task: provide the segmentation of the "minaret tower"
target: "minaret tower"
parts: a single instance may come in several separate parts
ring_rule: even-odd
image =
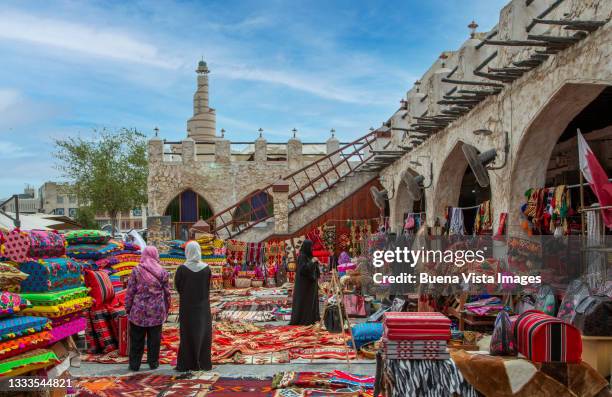
[[[188,137],[196,141],[211,141],[215,138],[216,126],[216,119],[215,110],[209,107],[209,88],[208,75],[210,72],[205,61],[201,59],[196,70],[197,76],[197,88],[194,94],[193,105],[193,117],[188,120],[187,127]]]

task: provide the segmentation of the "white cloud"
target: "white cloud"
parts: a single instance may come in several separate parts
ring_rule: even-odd
[[[21,95],[18,91],[10,89],[0,89],[0,114],[8,110],[19,103],[22,99]]]
[[[330,83],[326,81],[320,76],[309,76],[299,75],[298,73],[271,69],[267,70],[255,68],[241,67],[226,65],[218,69],[218,75],[224,77],[232,79],[255,81],[281,85],[297,90],[313,94],[322,98],[348,103],[361,104],[372,104],[381,105],[389,103],[382,98],[379,98],[374,95],[367,95],[367,91],[359,92],[349,89],[339,88],[337,84]]]
[[[8,141],[0,141],[0,158],[5,159],[15,159],[20,158],[27,157],[32,155],[32,153],[26,152],[24,148],[12,142]]]
[[[97,27],[56,19],[44,18],[19,12],[9,11],[0,11],[0,18],[2,22],[0,26],[0,39],[23,41],[98,57],[117,60],[150,65],[165,68],[177,68],[180,64],[177,60],[162,56],[158,48],[152,44],[142,41],[123,31],[114,29]]]

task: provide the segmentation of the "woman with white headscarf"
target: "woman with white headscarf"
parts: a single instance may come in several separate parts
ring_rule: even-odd
[[[211,271],[207,264],[201,261],[201,247],[196,241],[189,241],[185,247],[186,262],[178,268],[175,275],[175,286],[180,298],[179,316],[180,328],[180,340],[176,370],[181,371],[211,370],[212,322],[209,295],[210,289]]]

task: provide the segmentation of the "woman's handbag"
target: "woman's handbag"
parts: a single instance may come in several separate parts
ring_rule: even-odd
[[[355,295],[344,295],[343,299],[343,303],[348,317],[367,317],[365,306],[365,300],[363,296]]]
[[[338,304],[331,304],[326,307],[324,313],[324,325],[327,331],[331,333],[342,333],[342,326],[340,310]]]

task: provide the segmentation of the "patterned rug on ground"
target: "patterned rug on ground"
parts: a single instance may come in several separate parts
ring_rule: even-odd
[[[237,397],[241,396],[258,397],[272,397],[274,394],[271,384],[271,379],[263,379],[265,380],[250,378],[220,378],[214,383],[207,397]]]
[[[295,358],[316,359],[346,359],[348,335],[333,334],[321,329],[319,325],[307,326],[261,326],[248,323],[219,322],[214,324],[214,336],[212,354],[213,364],[239,363],[246,364],[285,363]],[[160,353],[160,364],[175,364],[179,341],[179,331],[177,327],[165,326],[162,335],[162,345]],[[118,351],[102,355],[96,355],[88,354],[82,355],[82,360],[103,363],[127,363],[129,358],[119,356]],[[355,351],[348,349],[349,358],[354,359],[356,355]],[[147,361],[145,356],[143,362]]]
[[[207,396],[213,385],[218,378],[218,374],[210,373],[197,372],[174,376],[170,375],[148,374],[144,373],[121,376],[93,377],[81,377],[75,378],[74,387],[76,391],[76,396],[89,397],[137,397],[202,397]]]

